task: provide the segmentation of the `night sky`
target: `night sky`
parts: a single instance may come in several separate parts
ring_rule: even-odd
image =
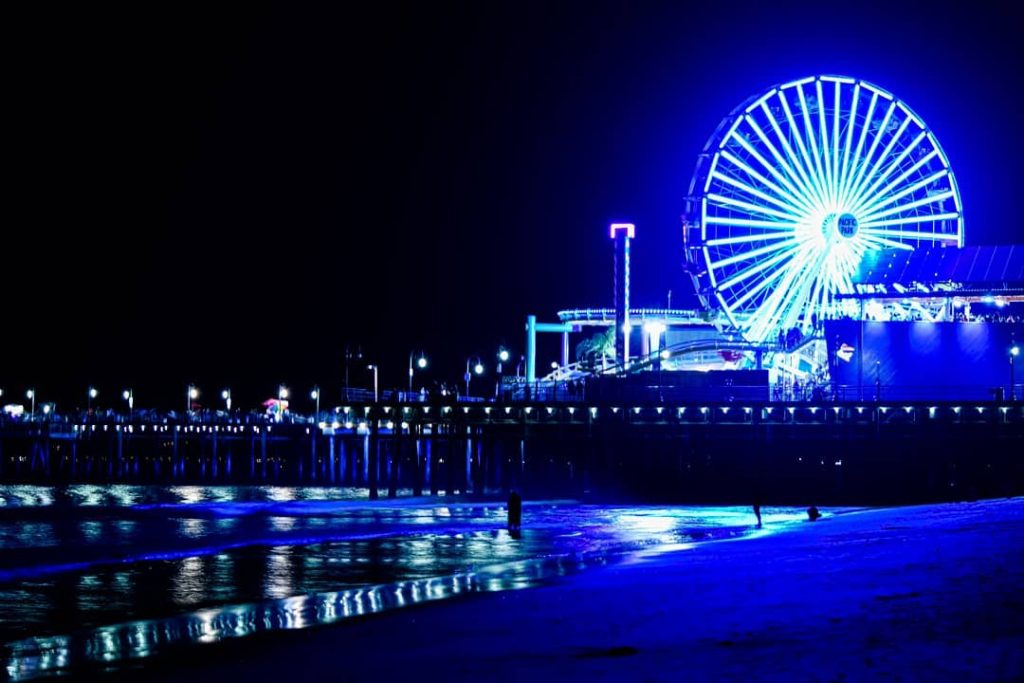
[[[634,305],[663,305],[670,289],[676,306],[692,305],[690,286],[681,273],[680,213],[696,157],[719,121],[740,101],[779,82],[821,73],[838,73],[871,80],[910,104],[934,132],[950,158],[965,203],[967,244],[1022,242],[1019,203],[1024,184],[1020,97],[1024,26],[1012,4],[816,2],[598,3],[420,3],[330,10],[248,4],[233,10],[140,3],[114,10],[36,6],[6,16],[4,297],[0,369],[4,402],[30,385],[65,409],[83,403],[90,382],[101,389],[100,403],[118,405],[121,388],[134,386],[137,406],[178,407],[188,382],[198,383],[208,403],[226,385],[244,407],[269,396],[281,381],[301,391],[318,382],[332,406],[342,385],[345,344],[360,345],[367,358],[352,372],[353,384],[367,384],[366,361],[379,362],[384,386],[404,385],[409,350],[423,348],[434,362],[426,380],[458,380],[468,354],[480,354],[490,364],[500,343],[521,354],[527,312],[551,320],[560,308],[612,304],[612,256],[605,226],[615,219],[635,220]],[[554,344],[537,358],[540,368],[556,356]]]

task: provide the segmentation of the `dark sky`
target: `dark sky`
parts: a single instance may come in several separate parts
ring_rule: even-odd
[[[4,283],[0,385],[9,396],[33,384],[42,398],[80,405],[90,382],[110,401],[130,384],[140,405],[175,407],[188,381],[198,382],[207,398],[229,384],[243,404],[267,397],[280,381],[302,390],[317,381],[331,400],[341,387],[345,344],[357,345],[381,366],[384,385],[403,384],[409,350],[424,347],[434,363],[429,379],[456,380],[469,353],[492,359],[500,342],[521,353],[526,313],[552,319],[559,308],[611,304],[611,253],[605,226],[612,219],[635,220],[634,303],[686,303],[690,288],[682,276],[679,215],[697,154],[719,121],[741,100],[778,82],[821,73],[849,74],[885,87],[913,107],[941,141],[957,175],[965,206],[968,244],[1022,241],[1018,199],[1023,187],[1020,94],[1024,27],[1011,3],[785,2],[678,3],[350,3],[353,9],[297,9],[288,3],[208,10],[139,2],[116,10],[35,8],[7,16]],[[352,383],[368,382],[360,369]]]

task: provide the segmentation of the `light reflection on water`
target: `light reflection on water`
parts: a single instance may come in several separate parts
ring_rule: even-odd
[[[578,557],[543,558],[493,566],[451,576],[402,581],[390,584],[288,597],[254,604],[225,606],[162,619],[143,620],[98,628],[90,632],[74,636],[63,635],[25,639],[7,644],[6,672],[10,680],[24,680],[69,670],[93,668],[151,656],[168,647],[191,643],[209,643],[270,631],[301,629],[333,623],[347,618],[371,614],[422,603],[447,599],[462,594],[492,592],[525,588],[550,578],[609,563],[609,556],[596,556],[589,559]]]
[[[172,644],[207,642],[275,629],[297,629],[460,594],[515,589],[618,559],[639,548],[684,547],[699,541],[748,534],[754,521],[749,508],[620,507],[528,502],[524,507],[524,535],[515,540],[504,529],[506,511],[502,504],[431,499],[355,502],[339,489],[267,487],[123,487],[18,487],[1,487],[0,532],[0,642],[6,642],[7,674],[15,680],[106,662],[113,664],[147,656]],[[802,517],[798,510],[764,509],[766,525]]]

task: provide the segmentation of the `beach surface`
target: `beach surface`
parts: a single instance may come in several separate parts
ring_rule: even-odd
[[[623,563],[594,568],[537,588],[474,596],[402,609],[322,628],[202,646],[147,662],[144,669],[121,672],[125,678],[202,681],[368,679],[531,681],[558,679],[676,681],[1024,680],[1024,499],[1014,499],[860,511],[765,531],[751,538],[651,550]]]

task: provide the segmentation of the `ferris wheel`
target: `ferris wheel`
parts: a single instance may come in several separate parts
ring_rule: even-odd
[[[882,89],[867,82],[839,76],[811,77],[773,87],[744,103],[725,118],[706,145],[691,183],[687,221],[700,238],[691,242],[688,256],[697,268],[700,294],[706,305],[719,308],[748,341],[773,340],[780,330],[810,327],[814,319],[830,317],[853,303],[835,296],[853,291],[853,276],[868,250],[963,245],[963,213],[954,174],[937,140],[910,108]]]

